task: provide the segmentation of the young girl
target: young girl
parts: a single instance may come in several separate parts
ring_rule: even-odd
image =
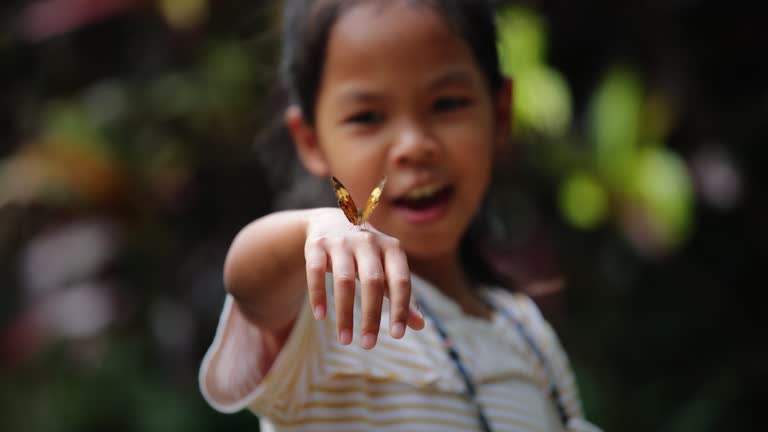
[[[226,301],[217,334],[200,370],[203,395],[213,407],[226,413],[248,408],[260,416],[262,431],[512,431],[595,430],[583,418],[572,371],[553,331],[528,297],[487,284],[489,273],[472,258],[470,228],[488,191],[494,150],[508,140],[512,85],[499,73],[492,8],[479,0],[300,0],[286,2],[284,73],[293,100],[284,117],[303,167],[316,176],[339,178],[359,207],[364,207],[372,190],[386,177],[376,208],[363,228],[352,225],[339,208],[321,208],[273,213],[250,224],[236,237],[225,263]]]

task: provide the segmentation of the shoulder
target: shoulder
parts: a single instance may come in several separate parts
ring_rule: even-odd
[[[544,330],[539,327],[547,323],[539,308],[532,298],[526,294],[521,292],[512,292],[502,288],[494,287],[488,289],[488,293],[496,304],[504,308],[511,313],[525,325],[530,326],[532,330]]]
[[[490,290],[497,302],[507,308],[530,334],[534,343],[548,365],[552,380],[559,390],[562,401],[570,417],[577,419],[583,419],[583,412],[574,374],[568,356],[552,326],[544,317],[535,302],[527,295],[523,293],[512,293],[499,289]]]
[[[520,322],[527,332],[529,332],[535,343],[545,356],[565,357],[566,355],[555,330],[544,316],[536,303],[531,297],[524,293],[520,292],[511,292],[500,288],[490,289],[490,293],[494,300],[517,320]]]

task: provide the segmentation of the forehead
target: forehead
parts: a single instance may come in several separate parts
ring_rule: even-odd
[[[461,36],[450,27],[442,15],[432,7],[403,0],[361,2],[344,13],[332,27],[327,44],[324,75],[328,78],[348,78],[354,76],[372,78],[394,72],[406,80],[412,78],[417,79],[420,74],[438,73],[440,68],[469,68],[479,72],[470,48]]]

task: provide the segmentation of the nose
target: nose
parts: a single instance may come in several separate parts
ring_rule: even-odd
[[[438,139],[431,133],[427,127],[414,122],[406,124],[398,128],[390,154],[394,163],[401,166],[408,165],[423,165],[433,163],[439,158],[441,151],[441,147]]]

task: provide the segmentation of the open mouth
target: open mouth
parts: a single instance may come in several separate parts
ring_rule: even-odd
[[[444,213],[451,201],[455,193],[455,189],[452,185],[446,184],[441,185],[428,185],[413,189],[401,197],[394,200],[393,205],[402,212],[409,221],[414,222],[427,222],[436,220]]]

